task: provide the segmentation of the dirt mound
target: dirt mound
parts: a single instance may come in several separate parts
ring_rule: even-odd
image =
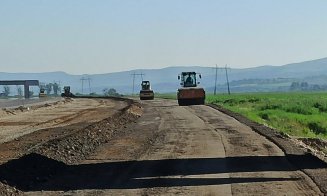
[[[321,139],[315,138],[298,138],[297,140],[301,141],[304,144],[300,144],[310,149],[312,152],[313,153],[321,159],[327,162],[327,141]]]
[[[39,184],[46,183],[53,176],[65,170],[69,165],[76,164],[83,160],[101,145],[108,142],[114,136],[127,126],[127,124],[135,122],[139,118],[142,113],[142,108],[136,102],[122,109],[110,117],[77,130],[66,136],[50,140],[34,147],[25,155],[21,157],[0,165],[0,195],[18,195],[22,192],[18,190],[28,190],[32,188],[37,188]]]
[[[103,120],[97,123],[93,124],[66,137],[53,140],[43,145],[34,151],[37,153],[56,160],[61,161],[67,164],[72,164],[84,159],[91,153],[99,146],[104,143],[108,142],[117,132],[127,124],[135,121],[139,116],[134,112],[136,108],[142,109],[138,106],[134,104],[129,106],[118,113],[109,118]]]
[[[65,164],[48,158],[38,154],[33,153],[24,156],[18,159],[12,160],[0,166],[0,180],[8,184],[13,187],[19,187],[19,189],[24,190],[34,186],[34,184],[47,181],[50,177],[58,172],[63,168],[64,168]]]

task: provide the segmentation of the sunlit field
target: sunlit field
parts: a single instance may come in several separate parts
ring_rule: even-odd
[[[210,103],[216,104],[233,111],[241,114],[252,120],[271,127],[275,128],[292,136],[303,137],[310,137],[327,138],[327,93],[304,93],[263,93],[220,95],[208,95],[206,101]]]

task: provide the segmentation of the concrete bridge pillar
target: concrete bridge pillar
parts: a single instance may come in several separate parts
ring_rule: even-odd
[[[29,94],[29,86],[39,86],[39,81],[37,80],[0,80],[0,85],[24,85],[24,96],[25,98],[29,98],[30,97]]]
[[[29,98],[30,97],[29,94],[29,86],[27,82],[25,82],[24,87],[24,96],[25,98]]]

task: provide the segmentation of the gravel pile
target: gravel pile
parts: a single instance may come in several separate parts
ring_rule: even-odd
[[[91,153],[98,147],[102,144],[107,142],[116,134],[128,124],[134,122],[140,115],[138,110],[142,108],[134,104],[121,111],[111,117],[89,126],[74,133],[73,134],[63,138],[53,140],[45,144],[34,150],[34,154],[35,153],[42,155],[55,160],[63,162],[67,164],[73,164],[85,159]]]
[[[327,164],[327,141],[321,139],[315,138],[298,138],[297,140],[301,141],[303,143],[305,147],[310,148],[311,151],[317,156],[321,159],[325,161]]]
[[[12,196],[23,195],[22,192],[13,187],[11,187],[7,185],[0,183],[0,195],[3,196]]]

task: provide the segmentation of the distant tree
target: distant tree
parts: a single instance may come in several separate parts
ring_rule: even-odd
[[[108,88],[104,88],[102,91],[104,96],[108,96],[107,95]]]
[[[17,89],[17,94],[20,98],[21,97],[23,96],[23,92],[22,87],[17,85],[16,87]]]
[[[312,86],[312,90],[317,91],[321,90],[321,87],[318,85],[316,84]]]
[[[302,82],[301,85],[301,90],[308,90],[309,86],[310,85],[306,82]]]
[[[299,90],[300,89],[300,85],[299,82],[292,82],[291,87],[290,85],[290,90],[295,91],[295,90]]]
[[[2,87],[4,88],[3,92],[4,96],[8,97],[10,93],[10,87],[6,85],[7,86]]]
[[[57,96],[59,91],[60,93],[60,88],[58,83],[53,83],[52,85],[55,96],[56,94]]]
[[[49,83],[45,85],[45,89],[47,94],[50,95],[51,91],[52,91],[53,85],[52,83]]]
[[[116,89],[112,88],[110,88],[108,92],[109,95],[116,95],[117,93]]]
[[[105,88],[104,90],[103,88],[103,92],[105,96],[118,96],[119,95],[116,90],[117,89],[112,88],[108,89],[109,88]]]

